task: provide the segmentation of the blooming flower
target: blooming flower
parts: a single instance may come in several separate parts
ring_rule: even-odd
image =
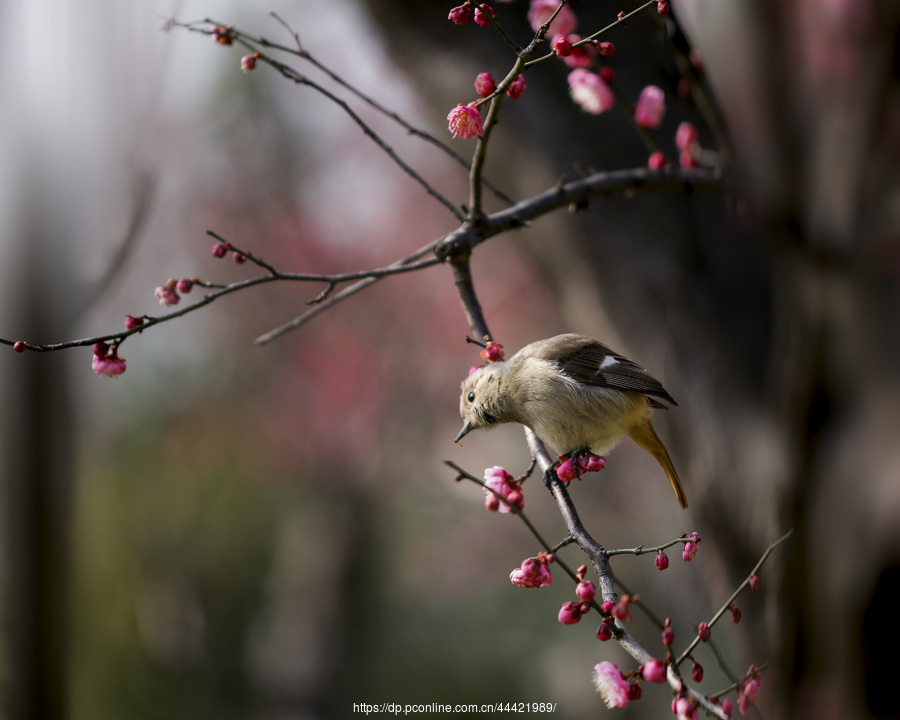
[[[603,661],[594,666],[592,676],[593,684],[608,708],[619,707],[625,707],[628,701],[629,685],[619,669],[615,664],[608,661]]]
[[[665,681],[666,677],[666,663],[655,658],[650,658],[641,669],[642,676],[648,681],[656,683],[661,683]]]
[[[522,563],[520,567],[513,570],[510,574],[510,581],[517,586],[527,588],[538,588],[552,585],[552,574],[550,570],[549,565],[545,558],[539,556],[525,559]]]
[[[496,90],[496,85],[492,75],[488,72],[482,72],[477,75],[474,85],[476,91],[480,97],[486,97],[492,94]]]
[[[699,717],[693,704],[687,697],[678,697],[673,701],[672,708],[678,719],[679,720],[698,720]]]
[[[665,100],[665,95],[662,89],[654,85],[649,85],[642,90],[635,108],[634,115],[637,124],[648,129],[657,129],[661,124],[666,111]]]
[[[116,347],[110,348],[105,342],[95,343],[93,350],[92,368],[95,373],[109,377],[113,377],[124,373],[126,369],[126,363],[125,359],[118,356]]]
[[[559,0],[531,0],[528,15],[528,19],[535,33],[553,14],[559,5]],[[567,35],[574,31],[577,25],[577,17],[569,5],[565,5],[556,16],[550,25],[548,33],[550,36],[559,35]]]
[[[154,292],[155,297],[161,305],[170,306],[177,304],[180,299],[180,297],[174,287],[163,285],[156,288]]]
[[[594,114],[600,114],[612,108],[615,103],[615,98],[611,89],[598,75],[583,68],[577,68],[568,75],[571,98],[587,112]]]
[[[475,106],[460,104],[450,112],[447,117],[449,129],[453,137],[458,137],[464,139],[470,139],[482,135],[484,131],[483,123],[479,112]]]

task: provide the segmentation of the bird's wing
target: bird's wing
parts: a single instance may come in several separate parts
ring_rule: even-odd
[[[564,374],[581,383],[640,393],[660,398],[674,405],[678,404],[664,388],[660,382],[648,374],[644,369],[623,356],[619,355],[600,343],[586,338],[585,342],[577,344],[571,351],[560,356],[558,360],[560,369]]]

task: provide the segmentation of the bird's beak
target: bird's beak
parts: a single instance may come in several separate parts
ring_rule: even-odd
[[[469,420],[466,420],[457,436],[453,442],[458,443],[462,438],[470,432],[471,428]]]

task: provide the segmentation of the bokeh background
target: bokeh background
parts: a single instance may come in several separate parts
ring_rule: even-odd
[[[587,678],[599,659],[630,663],[617,647],[597,643],[591,622],[564,628],[554,618],[570,587],[525,591],[508,584],[507,573],[539,548],[519,521],[485,512],[478,487],[454,482],[446,458],[474,471],[497,464],[522,473],[529,460],[520,429],[503,427],[455,446],[458,382],[478,359],[447,268],[383,281],[264,348],[254,338],[300,314],[321,287],[282,284],[243,292],[123,344],[129,370],[115,381],[92,374],[89,349],[44,354],[0,352],[0,589],[0,712],[15,719],[343,718],[353,716],[353,703],[554,702],[556,718],[587,718],[605,713]],[[681,403],[657,421],[684,479],[692,509],[682,514],[654,462],[628,443],[611,456],[607,470],[573,488],[578,506],[594,536],[610,548],[656,543],[695,529],[704,537],[698,559],[658,574],[650,558],[619,558],[614,568],[661,617],[672,615],[680,642],[726,598],[769,543],[791,527],[795,535],[763,570],[763,591],[740,600],[745,620],[716,634],[716,647],[734,673],[767,662],[760,705],[763,717],[899,717],[900,701],[890,682],[898,640],[895,607],[900,582],[898,404],[900,231],[897,4],[867,0],[726,3],[674,0],[675,32],[651,12],[610,35],[618,50],[609,62],[627,99],[652,82],[669,90],[669,114],[655,138],[671,158],[678,122],[698,122],[704,147],[728,154],[724,191],[613,196],[574,213],[558,212],[477,248],[474,275],[491,329],[510,352],[534,339],[570,330],[594,335],[648,367]],[[448,5],[378,0],[244,2],[52,1],[0,5],[3,111],[0,116],[1,337],[48,342],[111,332],[130,314],[159,313],[152,290],[171,276],[228,282],[254,271],[211,256],[209,228],[285,270],[332,273],[387,265],[453,228],[452,218],[375,148],[334,105],[262,68],[240,73],[240,51],[162,23],[209,17],[291,44],[268,10],[288,20],[315,57],[419,126],[443,137],[447,109],[472,98],[471,81],[483,69],[501,77],[512,63],[508,48],[486,31],[447,23]],[[526,94],[505,108],[493,141],[487,174],[515,198],[528,197],[581,170],[642,167],[647,153],[621,108],[598,118],[581,113],[567,98],[564,66],[548,63],[528,73]],[[465,172],[434,150],[364,108],[361,113],[403,157],[457,203],[467,201]],[[709,127],[695,101],[678,97],[679,55],[691,43],[703,57],[701,88],[719,113],[721,128]],[[562,539],[563,525],[544,490],[526,492],[526,510],[547,537]],[[651,687],[621,717],[658,717],[668,713],[668,691]],[[515,38],[528,38],[524,0],[495,6]],[[573,2],[585,31],[608,24],[610,8]],[[703,687],[715,692],[728,680],[708,653]],[[637,621],[634,632],[652,649],[657,631]]]

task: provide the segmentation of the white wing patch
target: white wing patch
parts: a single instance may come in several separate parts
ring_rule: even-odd
[[[609,367],[613,365],[618,364],[618,360],[615,356],[607,355],[601,363],[599,367],[601,370]]]

